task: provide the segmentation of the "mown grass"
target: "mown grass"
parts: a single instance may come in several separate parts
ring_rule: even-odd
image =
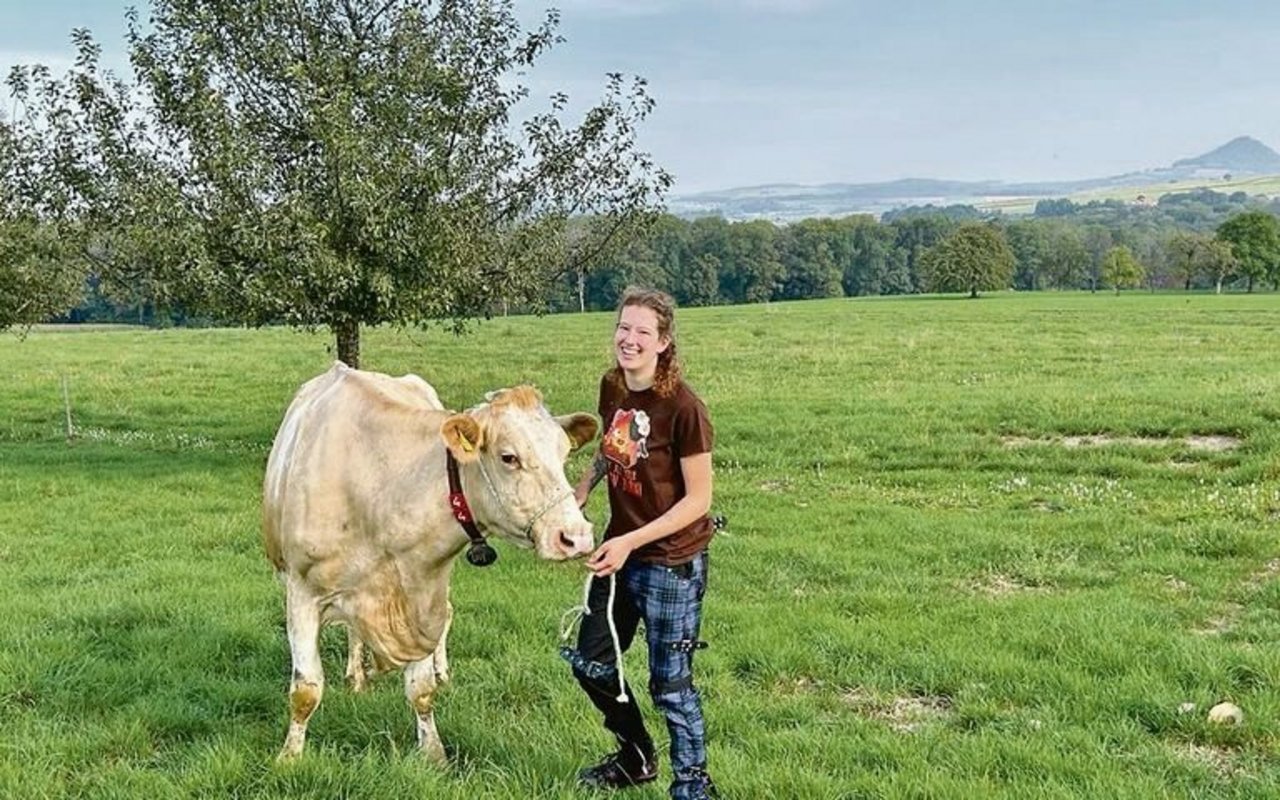
[[[681,311],[681,351],[718,427],[716,506],[732,523],[716,544],[699,674],[710,723],[712,768],[726,796],[746,798],[967,797],[1263,797],[1280,795],[1280,432],[1280,302],[1272,296],[1047,295],[856,300]],[[380,677],[369,694],[354,697],[340,685],[344,646],[336,630],[323,639],[330,684],[301,763],[282,768],[271,761],[284,735],[289,667],[280,592],[258,544],[259,483],[270,440],[293,390],[328,365],[327,338],[282,331],[41,331],[0,342],[0,797],[26,798],[318,797],[575,798],[574,772],[610,745],[554,650],[560,613],[580,597],[581,566],[544,564],[508,547],[493,570],[455,570],[454,683],[444,692],[437,718],[453,763],[447,772],[418,763],[399,678]],[[467,337],[374,330],[364,342],[367,368],[426,376],[449,406],[464,407],[495,386],[536,381],[555,411],[590,409],[609,343],[610,315],[492,320]],[[1244,708],[1245,725],[1224,730],[1206,723],[1207,708],[1223,699]],[[1221,452],[1188,447],[1186,435],[1234,436],[1241,445]],[[1112,445],[1064,447],[1061,436],[1116,436]],[[63,379],[80,436],[64,440]]]
[[[1068,195],[1067,198],[1080,205],[1094,201],[1119,200],[1132,203],[1139,195],[1144,195],[1153,202],[1165,194],[1184,193],[1205,189],[1224,194],[1229,194],[1242,191],[1252,195],[1275,196],[1280,190],[1280,175],[1263,175],[1232,178],[1228,180],[1208,178],[1197,178],[1182,180],[1172,180],[1144,185],[1115,186],[1083,191]],[[1036,202],[1043,197],[991,197],[975,205],[983,210],[992,211],[999,210],[1009,214],[1028,214],[1033,212]]]

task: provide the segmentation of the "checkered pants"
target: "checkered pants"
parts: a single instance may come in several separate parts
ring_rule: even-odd
[[[670,736],[670,757],[673,771],[672,798],[694,800],[705,796],[706,774],[705,726],[699,696],[693,685],[692,660],[698,641],[703,596],[707,585],[707,555],[705,550],[689,563],[675,567],[629,560],[618,574],[613,614],[622,650],[630,648],[640,622],[644,622],[650,669],[649,691],[655,705],[665,716]],[[563,652],[593,703],[604,715],[604,724],[624,745],[633,744],[650,754],[653,748],[629,685],[625,689],[629,702],[619,703],[615,655],[605,612],[609,590],[609,579],[593,579],[587,600],[591,613],[583,617],[576,649]]]

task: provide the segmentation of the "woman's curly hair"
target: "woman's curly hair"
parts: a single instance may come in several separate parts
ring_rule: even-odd
[[[655,313],[658,323],[658,336],[670,340],[667,348],[659,354],[653,387],[658,397],[669,397],[674,393],[682,377],[682,366],[677,353],[675,322],[675,300],[668,294],[658,290],[632,286],[623,291],[617,310],[619,317],[624,309],[630,306],[638,306],[650,309]],[[608,374],[608,378],[615,390],[625,393],[626,387],[622,369],[616,364]]]

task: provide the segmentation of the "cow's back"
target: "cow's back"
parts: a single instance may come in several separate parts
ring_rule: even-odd
[[[377,510],[370,507],[428,447],[445,413],[431,385],[414,375],[397,378],[354,370],[340,363],[303,385],[287,409],[268,458],[263,487],[263,534],[267,555],[277,570],[308,567],[310,562],[348,555],[352,541],[377,532]]]

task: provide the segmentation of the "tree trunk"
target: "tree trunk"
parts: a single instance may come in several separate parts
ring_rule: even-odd
[[[338,360],[355,369],[360,368],[360,336],[359,323],[353,320],[345,320],[330,324],[335,336]]]
[[[580,313],[585,312],[585,271],[579,270],[577,277],[577,287]]]
[[[1215,294],[1221,294],[1223,281],[1222,278],[1218,278],[1216,284]]]
[[[978,288],[971,288],[970,299],[976,299],[979,297]]]

